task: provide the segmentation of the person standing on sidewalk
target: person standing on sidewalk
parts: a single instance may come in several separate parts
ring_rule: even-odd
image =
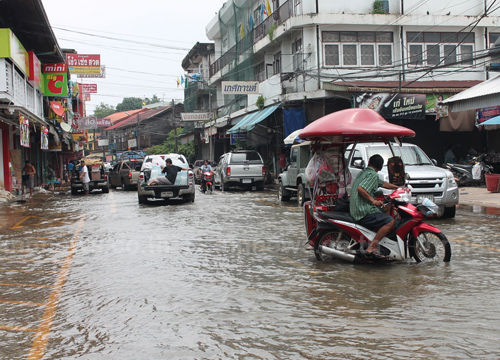
[[[29,189],[30,193],[30,199],[33,195],[34,183],[34,177],[36,173],[35,169],[28,159],[25,162],[25,166],[22,170],[23,175],[22,192],[23,196],[25,193],[25,187]]]
[[[47,167],[47,178],[48,186],[49,190],[54,190],[55,175],[55,171],[54,170],[50,164],[48,164]]]
[[[88,169],[86,165],[84,160],[82,160],[81,163],[81,168],[79,178],[82,181],[85,194],[86,195],[90,194],[89,193],[89,188],[90,178],[88,173]]]

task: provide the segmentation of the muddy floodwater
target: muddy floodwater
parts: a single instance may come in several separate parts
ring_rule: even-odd
[[[452,247],[451,263],[420,265],[412,261],[394,263],[356,265],[339,261],[318,263],[312,251],[306,250],[302,211],[293,203],[279,203],[274,192],[217,192],[211,195],[197,194],[194,204],[183,203],[138,205],[136,191],[112,191],[108,194],[84,196],[57,195],[0,208],[0,359],[300,359],[346,358],[351,359],[434,359],[499,358],[500,314],[500,224],[498,215],[478,208],[460,208],[455,219],[431,221],[447,234]]]

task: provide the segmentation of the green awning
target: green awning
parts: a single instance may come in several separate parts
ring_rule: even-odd
[[[248,114],[241,120],[237,124],[227,131],[227,133],[234,133],[248,131],[252,130],[255,126],[257,124],[265,119],[271,115],[281,105],[278,104],[253,113]]]

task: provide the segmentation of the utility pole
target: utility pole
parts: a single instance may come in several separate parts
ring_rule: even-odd
[[[177,153],[178,153],[178,143],[176,127],[175,118],[175,103],[173,98],[172,101],[172,121],[174,129],[174,135],[175,139],[174,152]]]
[[[136,135],[137,141],[137,150],[138,150],[142,149],[140,147],[140,116],[138,112],[137,114],[137,131]]]

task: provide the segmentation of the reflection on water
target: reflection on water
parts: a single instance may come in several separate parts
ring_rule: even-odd
[[[305,238],[301,211],[290,204],[283,206],[270,193],[220,192],[204,196],[198,193],[194,204],[138,206],[136,192],[116,192],[86,197],[63,197],[45,204],[44,212],[48,214],[69,210],[74,218],[86,213],[86,221],[56,315],[46,355],[46,359],[194,359],[245,358],[256,359],[385,358],[494,358],[497,354],[496,329],[500,328],[498,275],[500,248],[497,244],[499,231],[498,219],[492,214],[467,212],[461,207],[455,219],[432,220],[451,240],[453,254],[451,263],[434,265],[412,262],[356,265],[342,262],[318,263],[311,251],[304,250]],[[70,223],[42,230],[48,238],[56,239],[71,230]],[[40,319],[40,308],[17,309],[20,318]],[[60,259],[59,253],[46,251],[38,256],[45,259]],[[1,315],[6,322],[12,313]],[[9,338],[0,332],[0,340]],[[10,340],[9,347],[17,346]]]

